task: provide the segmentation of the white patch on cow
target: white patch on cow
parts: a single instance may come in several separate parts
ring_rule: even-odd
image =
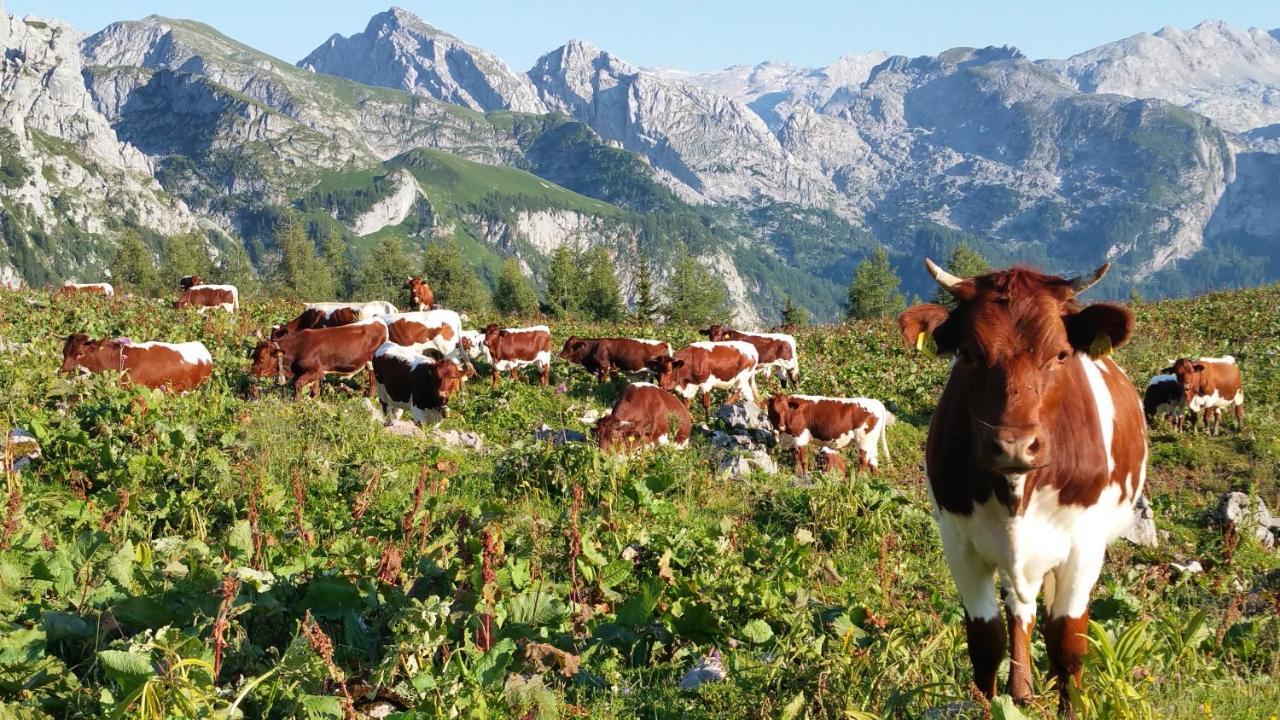
[[[749,343],[744,341],[721,341],[717,342],[707,341],[699,341],[690,344],[690,347],[696,347],[701,349],[710,351],[718,347],[729,347],[738,351],[750,358],[757,363],[759,362],[759,357],[757,349]]]
[[[1115,427],[1116,408],[1111,394],[1101,373],[1103,369],[1098,366],[1104,364],[1104,360],[1100,360],[1091,362],[1087,355],[1081,354],[1076,356],[1080,361],[1084,373],[1089,384],[1090,392],[1094,401],[1099,421],[1101,434],[1108,463],[1108,473],[1113,472],[1116,464],[1112,448],[1112,443]]]
[[[549,351],[540,351],[531,359],[512,359],[500,360],[493,364],[496,370],[500,372],[504,372],[529,366],[534,365],[540,368],[544,368],[549,367],[551,358]]]
[[[676,386],[675,393],[686,399],[693,399],[699,393],[708,394],[716,389],[737,389],[747,401],[754,403],[756,399],[753,383],[754,375],[757,368],[758,354],[754,346],[742,341],[726,341],[718,342],[703,341],[691,343],[689,347],[695,347],[703,350],[710,351],[718,347],[726,347],[738,351],[752,361],[749,366],[733,376],[726,378],[710,375],[700,383],[692,383]]]
[[[641,381],[642,382],[635,382],[631,383],[632,386],[637,387],[644,387],[657,388],[658,386],[654,384],[649,382],[645,382]]]
[[[69,288],[80,289],[97,288],[102,290],[103,294],[110,296],[114,296],[114,287],[109,283],[83,283],[65,282],[62,287]]]
[[[1176,376],[1171,374],[1159,374],[1151,377],[1147,384],[1148,388],[1160,383],[1167,382],[1177,382]]]
[[[778,333],[769,333],[737,331],[744,335],[765,339],[784,342],[790,347],[790,358],[778,358],[772,361],[760,363],[760,368],[772,368],[778,371],[780,377],[785,377],[789,374],[798,371],[798,354],[797,345],[794,337],[788,334]]]
[[[870,398],[847,398],[797,394],[790,397],[813,402],[827,401],[855,405],[877,418],[874,427],[868,428],[866,423],[852,429],[831,440],[825,441],[815,440],[821,447],[829,447],[843,449],[856,440],[857,448],[864,453],[868,463],[873,468],[878,468],[878,457],[880,446],[884,447],[887,455],[886,427],[897,420],[878,399]],[[779,433],[779,443],[787,442],[787,433]]]
[[[1235,358],[1230,355],[1225,355],[1220,357],[1204,357],[1198,358],[1198,362],[1204,363],[1204,362],[1228,364],[1235,364],[1236,362]]]
[[[1194,412],[1201,412],[1207,409],[1227,409],[1243,404],[1244,400],[1243,391],[1239,390],[1230,398],[1223,397],[1215,388],[1214,393],[1207,395],[1199,395],[1192,398],[1188,405],[1189,409]]]
[[[544,325],[535,325],[537,326],[532,326],[517,328],[505,328],[505,331],[509,334],[536,332],[544,332],[550,334],[550,330],[548,326]]]
[[[384,301],[371,301],[367,302],[317,302],[304,304],[305,309],[317,309],[323,311],[327,319],[336,309],[349,308],[356,313],[361,321],[373,319],[380,315],[388,315],[397,313],[398,309],[394,304]]]
[[[433,329],[448,326],[453,331],[448,339],[440,335],[427,342],[407,346],[420,353],[429,349],[434,350],[447,357],[453,354],[462,336],[461,320],[457,312],[445,308],[425,311],[399,312],[378,315],[374,319],[388,326],[400,320],[420,325],[428,329]]]
[[[400,418],[404,410],[408,410],[417,425],[435,425],[443,421],[444,417],[440,410],[415,406],[412,402],[412,392],[406,401],[397,401],[391,398],[384,383],[375,376],[377,397],[387,409],[387,424],[391,424]],[[435,363],[432,359],[404,346],[388,341],[379,346],[375,353],[375,357],[391,357],[407,365],[410,372],[420,365],[430,365]]]
[[[145,349],[159,347],[167,348],[181,355],[185,363],[192,364],[212,364],[212,356],[204,344],[197,341],[181,343],[170,343],[158,341],[149,341],[140,343],[129,343],[126,347]]]

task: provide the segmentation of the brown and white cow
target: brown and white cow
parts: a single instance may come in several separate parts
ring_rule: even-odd
[[[178,287],[183,291],[188,290],[197,285],[203,284],[202,278],[198,275],[192,275],[188,276],[184,276],[178,280]]]
[[[598,421],[595,428],[595,436],[602,450],[608,452],[633,449],[642,445],[663,445],[672,444],[684,448],[689,440],[692,422],[686,406],[671,393],[651,383],[632,383],[625,388],[609,413]]]
[[[394,314],[400,311],[393,303],[385,301],[369,301],[367,302],[314,302],[305,304],[303,309],[317,309],[329,313],[342,308],[348,308],[356,314],[358,320],[369,320],[381,315]]]
[[[234,312],[238,310],[238,288],[233,285],[217,285],[195,284],[184,290],[179,299],[175,304],[175,308],[180,309],[191,307],[197,308],[199,312],[214,308],[219,308],[228,312]]]
[[[462,333],[460,317],[456,311],[443,309],[398,313],[377,316],[377,319],[388,326],[390,342],[407,347],[418,353],[433,351],[444,357],[450,356],[454,353]]]
[[[1186,406],[1193,414],[1198,413],[1206,429],[1215,435],[1220,431],[1221,410],[1233,409],[1238,429],[1243,429],[1243,404],[1244,400],[1240,370],[1233,356],[1203,357],[1196,360],[1180,357],[1169,370],[1176,378],[1182,390]]]
[[[680,396],[687,404],[701,392],[703,408],[709,411],[713,389],[733,389],[735,395],[740,394],[749,401],[755,402],[753,379],[757,365],[758,353],[753,345],[739,341],[695,342],[677,352],[674,356],[660,356],[649,360],[648,366],[654,373],[659,386]]]
[[[1143,399],[1143,408],[1148,424],[1154,424],[1158,418],[1168,418],[1175,431],[1181,432],[1187,410],[1187,405],[1181,385],[1177,382],[1177,376],[1169,373],[1163,373],[1151,377],[1144,392]]]
[[[735,340],[749,343],[756,348],[758,355],[758,372],[770,367],[775,370],[783,387],[792,386],[798,383],[799,378],[797,345],[795,339],[792,335],[780,333],[763,333],[740,331],[718,324],[714,324],[704,331],[709,340],[717,342]]]
[[[315,308],[309,308],[304,310],[295,318],[287,323],[273,327],[270,336],[274,340],[289,334],[303,330],[339,327],[357,322],[360,318],[354,310],[348,307],[339,307],[328,311]]]
[[[397,420],[405,409],[409,410],[416,424],[437,423],[448,415],[448,400],[461,388],[462,370],[454,362],[434,360],[394,342],[386,342],[375,351],[372,364],[379,399],[388,424]]]
[[[1060,711],[1072,715],[1068,689],[1080,682],[1091,591],[1100,574],[1108,543],[1132,524],[1133,507],[1145,483],[1147,448],[1142,411],[1135,387],[1108,353],[1130,339],[1134,320],[1128,309],[1112,304],[1078,305],[1076,297],[1106,274],[1108,264],[1086,277],[1067,279],[1017,267],[962,280],[926,259],[926,268],[957,303],[953,311],[935,303],[913,306],[898,318],[905,343],[955,358],[931,423],[926,446],[926,470],[945,557],[965,608],[968,648],[976,685],[988,697],[995,695],[998,669],[1010,638],[1012,650],[1007,691],[1019,703],[1032,697],[1030,643],[1039,592],[1043,586],[1048,617],[1043,628],[1051,673],[1057,683]],[[994,581],[998,574],[1004,593],[1007,627],[1001,622]],[[1099,357],[1090,356],[1091,348],[1103,349]]]
[[[91,295],[102,295],[108,297],[114,297],[114,287],[109,283],[81,283],[65,282],[55,294],[58,297],[86,294]]]
[[[820,447],[817,458],[817,468],[819,472],[834,474],[840,476],[847,475],[847,467],[843,457],[838,450],[828,447]]]
[[[251,375],[258,377],[276,376],[281,383],[288,378],[294,378],[295,397],[300,398],[304,389],[311,385],[312,397],[319,396],[319,381],[327,374],[336,374],[348,377],[370,367],[374,353],[387,339],[387,326],[375,320],[365,320],[339,327],[303,330],[274,339],[260,342],[251,353]]]
[[[59,372],[68,373],[79,367],[95,374],[109,369],[123,373],[127,382],[154,389],[158,388],[176,392],[186,392],[205,382],[212,372],[212,356],[200,341],[175,344],[160,342],[133,343],[125,339],[91,340],[86,334],[78,333],[68,336],[63,349],[63,363]]]
[[[572,336],[565,341],[560,354],[561,358],[579,365],[596,376],[599,381],[604,382],[615,372],[633,374],[650,372],[647,366],[648,361],[655,357],[672,354],[670,343],[653,340],[628,338],[584,338]]]
[[[775,394],[768,399],[767,410],[770,421],[782,447],[793,449],[797,474],[808,474],[808,445],[815,444],[822,448],[842,449],[852,444],[857,447],[859,460],[858,470],[878,471],[878,450],[882,445],[888,460],[886,427],[897,420],[879,400],[868,398],[841,398],[817,396]]]
[[[501,372],[509,372],[512,379],[517,379],[518,369],[531,365],[538,367],[540,384],[545,387],[550,383],[551,337],[550,329],[544,325],[516,328],[501,328],[496,324],[489,324],[483,330],[484,338],[479,355],[492,366],[492,387],[496,390]]]
[[[434,295],[429,285],[420,277],[408,277],[402,287],[408,291],[409,295],[409,307],[413,308],[419,311],[426,311],[434,308]]]

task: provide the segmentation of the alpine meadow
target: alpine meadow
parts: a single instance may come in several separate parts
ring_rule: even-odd
[[[1060,59],[1033,59],[1011,45],[944,49],[933,55],[847,54],[820,68],[768,61],[708,72],[640,67],[583,40],[570,40],[520,70],[398,6],[332,34],[297,62],[279,59],[199,21],[156,15],[80,29],[61,19],[11,14],[0,4],[0,699],[0,720],[71,718],[601,719],[1276,719],[1280,711],[1280,47],[1280,32],[1212,21],[1131,36]],[[98,16],[67,0],[66,20]],[[305,28],[332,21],[320,3]],[[206,19],[250,12],[211,6]]]

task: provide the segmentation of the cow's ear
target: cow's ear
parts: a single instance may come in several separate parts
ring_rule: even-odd
[[[1205,365],[1199,363],[1193,364],[1193,369],[1197,372],[1203,372],[1205,369]]]
[[[499,330],[498,335],[500,337],[505,337],[508,335],[508,331],[504,329],[500,331]]]
[[[800,403],[796,400],[792,399],[787,401],[787,406],[790,410],[795,411],[800,410]]]
[[[928,303],[916,305],[906,310],[899,316],[898,321],[903,340],[907,347],[923,351],[927,349],[942,354],[949,354],[955,351],[958,344],[958,339],[948,323],[951,311],[940,305]]]
[[[683,367],[685,365],[685,361],[681,359],[674,359],[671,363],[671,368],[676,369]]]
[[[1088,306],[1079,312],[1066,316],[1064,320],[1071,345],[1076,349],[1096,355],[1109,353],[1109,348],[1104,352],[1098,352],[1096,348],[1108,341],[1110,348],[1118,348],[1127,342],[1132,333],[1134,322],[1132,312],[1121,306],[1108,303],[1096,303]]]
[[[1164,374],[1166,375],[1175,373],[1175,370],[1173,366],[1169,366],[1161,370],[1160,370],[1158,374]]]

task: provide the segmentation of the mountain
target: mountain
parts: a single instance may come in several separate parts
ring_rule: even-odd
[[[1161,99],[1186,107],[1213,120],[1219,127],[1232,132],[1243,132],[1264,126],[1280,124],[1280,30],[1236,30],[1222,22],[1206,21],[1185,32],[1168,26],[1153,34],[1143,33],[1095,48],[1061,61],[1044,61],[1043,65],[1071,79],[1080,90],[1092,93],[1114,93],[1133,97]]]
[[[500,59],[433,27],[407,11],[395,7],[372,17],[364,32],[347,37],[336,34],[297,64],[304,69],[348,78],[365,84],[400,89],[483,112],[503,109],[534,113],[546,112],[528,78],[512,70]]]

